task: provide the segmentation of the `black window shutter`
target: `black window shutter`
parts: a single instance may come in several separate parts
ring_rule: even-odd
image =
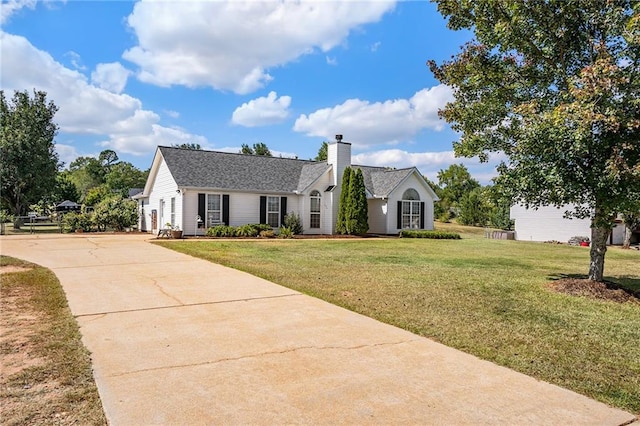
[[[425,202],[420,202],[420,229],[424,229],[425,227]]]
[[[260,196],[260,224],[266,224],[267,222],[267,211],[266,213],[267,205],[267,200],[266,196]]]
[[[229,224],[229,195],[227,194],[223,194],[222,199],[223,203],[222,204],[222,220],[224,224],[228,226]]]
[[[398,201],[397,204],[397,229],[401,229],[402,227],[402,201]]]
[[[280,202],[280,211],[281,217],[280,222],[282,226],[284,224],[284,220],[287,213],[287,197],[281,197]]]
[[[206,197],[204,193],[199,193],[198,196],[198,214],[203,222],[200,222],[198,226],[201,227],[205,227],[206,219]]]

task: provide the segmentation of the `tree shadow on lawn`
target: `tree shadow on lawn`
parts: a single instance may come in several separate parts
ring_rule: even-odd
[[[602,282],[597,282],[588,280],[586,275],[576,274],[564,274],[560,273],[547,277],[551,281],[548,286],[553,290],[562,293],[578,296],[585,296],[597,299],[605,300],[609,300],[622,303],[627,302],[636,303],[640,305],[640,279],[629,276],[624,276],[612,277],[615,281],[606,280]]]

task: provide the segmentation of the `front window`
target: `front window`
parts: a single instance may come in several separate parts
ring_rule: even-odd
[[[280,225],[280,197],[267,197],[267,223],[272,227],[277,229]]]
[[[321,195],[316,189],[310,195],[310,228],[320,228],[320,213],[321,199]]]
[[[170,222],[172,227],[175,227],[176,222],[175,224],[176,205],[176,201],[175,197],[172,197],[170,203]]]
[[[420,229],[421,206],[419,194],[415,189],[409,188],[403,193],[402,208],[402,229]]]
[[[221,203],[221,194],[207,194],[207,210],[206,214],[207,222],[207,227],[211,227],[222,224]]]

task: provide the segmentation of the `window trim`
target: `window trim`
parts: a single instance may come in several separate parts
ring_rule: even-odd
[[[266,223],[273,228],[279,228],[281,220],[281,197],[277,196],[266,196]],[[276,220],[277,224],[273,225],[270,221],[270,215],[276,215]],[[272,203],[277,206],[277,210],[270,210]]]
[[[223,218],[222,214],[223,210],[223,198],[222,194],[216,193],[205,193],[205,202],[204,209],[205,217],[204,221],[207,228],[223,224]],[[219,201],[219,209],[209,209],[209,201],[210,197],[218,197]],[[215,214],[217,211],[219,219],[218,221],[210,220],[210,212]]]
[[[315,190],[310,193],[310,204],[309,208],[310,216],[310,229],[321,229],[321,201],[322,201],[320,191]],[[314,201],[317,201],[317,211],[314,211],[313,208]],[[317,227],[315,225],[317,221]]]

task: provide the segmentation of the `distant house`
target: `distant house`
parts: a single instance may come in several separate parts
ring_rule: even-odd
[[[564,213],[573,209],[574,205],[568,205],[561,208],[550,206],[543,206],[536,209],[528,209],[521,205],[515,205],[511,207],[510,214],[511,219],[515,221],[515,239],[523,241],[554,241],[566,242],[573,237],[580,236],[591,237],[591,223],[590,219],[572,219],[564,218]],[[617,220],[609,238],[609,244],[620,245],[623,243],[625,226],[622,222]]]
[[[347,166],[362,169],[367,193],[369,217],[369,233],[396,234],[402,229],[433,229],[433,203],[439,199],[416,168],[396,169],[351,165],[351,144],[338,140],[328,145],[328,160],[322,162],[169,147],[158,147],[143,191],[133,197],[138,201],[140,212],[140,230],[155,233],[167,223],[181,228],[185,235],[204,235],[207,228],[221,224],[236,226],[252,223],[270,224],[274,229],[281,227],[286,213],[296,213],[300,216],[305,234],[334,234],[343,172]]]

